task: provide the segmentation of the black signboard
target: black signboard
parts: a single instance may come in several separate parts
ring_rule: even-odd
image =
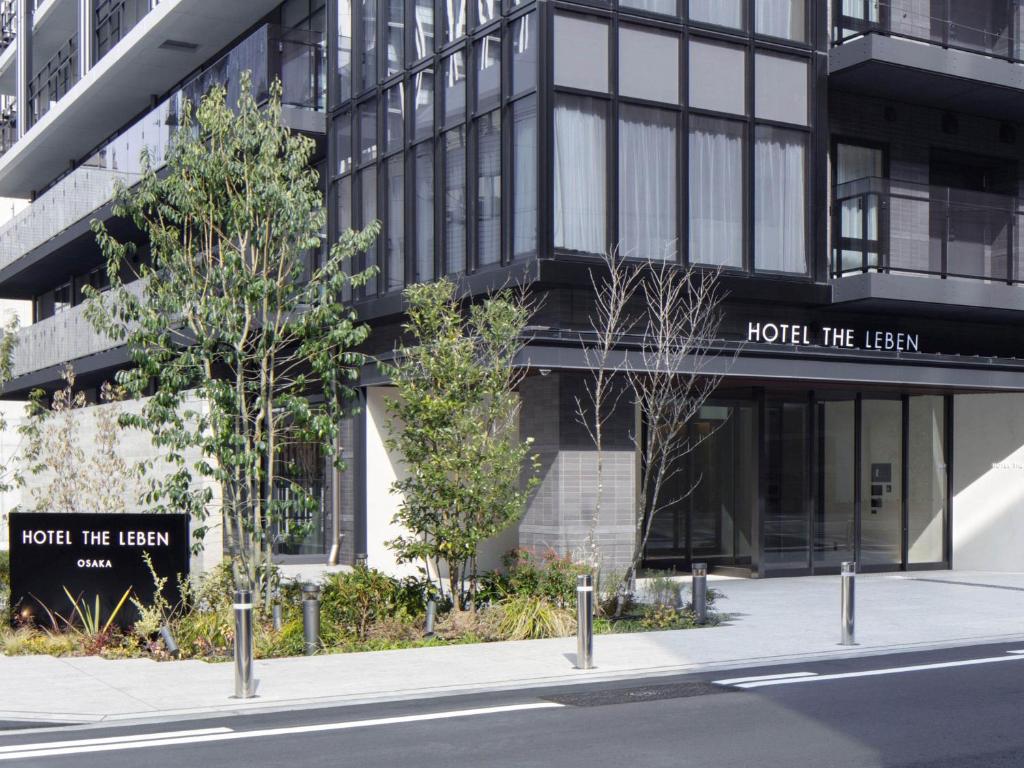
[[[74,616],[74,607],[65,590],[93,610],[98,595],[104,623],[129,587],[142,604],[151,603],[155,590],[154,580],[142,556],[148,552],[157,575],[168,579],[164,594],[173,606],[180,598],[178,575],[188,575],[190,556],[188,514],[91,514],[13,513],[9,515],[10,577],[12,618],[19,621],[33,620],[43,625],[51,623],[47,610],[68,618]],[[138,618],[137,612],[127,600],[114,623],[127,628]]]

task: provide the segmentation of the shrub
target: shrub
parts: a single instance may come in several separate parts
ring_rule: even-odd
[[[497,628],[502,638],[512,640],[535,639],[567,636],[576,632],[575,617],[571,611],[556,605],[546,598],[532,595],[515,595],[490,610],[501,612]]]
[[[10,610],[10,556],[8,551],[4,550],[0,550],[0,618],[5,624]]]
[[[365,640],[372,624],[386,619],[409,618],[420,613],[422,606],[422,594],[417,591],[418,583],[414,582],[403,583],[376,570],[359,564],[350,572],[336,573],[324,580],[321,598],[321,616],[325,625],[332,625],[340,632],[354,637],[359,640]]]
[[[478,591],[478,600],[481,604],[501,602],[511,597],[526,596],[544,599],[559,608],[569,608],[575,605],[577,576],[590,573],[589,566],[575,562],[569,555],[561,556],[550,549],[539,557],[531,550],[523,548],[512,551],[502,559],[508,574],[490,573],[485,575]]]

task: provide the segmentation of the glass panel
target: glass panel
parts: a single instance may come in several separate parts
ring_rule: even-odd
[[[754,262],[756,269],[803,274],[807,272],[806,236],[806,134],[765,126],[758,126],[754,160],[754,204],[755,226]]]
[[[387,32],[387,74],[391,75],[402,71],[404,64],[404,0],[387,0],[388,4]]]
[[[419,72],[414,75],[413,93],[414,125],[414,138],[419,139],[428,137],[433,135],[434,127],[434,78],[432,70],[428,69]]]
[[[802,42],[806,40],[805,0],[754,0],[754,27],[757,34],[770,36]]]
[[[497,110],[477,120],[477,151],[478,155],[476,212],[477,222],[477,248],[478,262],[481,266],[500,262],[501,250],[501,135],[500,112]]]
[[[361,201],[361,215],[360,226],[366,226],[376,219],[377,211],[377,171],[375,165],[359,173]],[[378,265],[378,239],[365,251],[364,266],[367,268]],[[367,283],[364,288],[365,294],[369,296],[376,295],[378,288],[378,279],[375,275]]]
[[[745,125],[733,121],[691,116],[689,142],[689,259],[691,263],[718,265],[739,268],[744,266],[744,189]]]
[[[838,199],[840,238],[842,242],[836,244],[839,261],[837,265],[840,272],[844,272],[878,266],[879,260],[877,245],[879,236],[879,196],[874,194],[863,194],[846,199]],[[836,148],[836,184],[840,185],[861,179],[882,178],[884,171],[882,149],[839,143]]]
[[[689,99],[692,107],[743,115],[746,111],[746,51],[743,47],[703,41],[691,38],[689,45]]]
[[[758,52],[755,57],[755,116],[763,119],[802,125],[808,125],[808,75],[809,69],[807,60],[769,54]]]
[[[370,101],[359,106],[359,117],[360,165],[371,162],[377,158],[377,124],[376,101]]]
[[[855,519],[854,438],[855,405],[853,401],[830,401],[819,404],[820,453],[821,459],[820,498],[816,514],[814,560],[816,566],[839,566],[843,561],[854,560]]]
[[[352,7],[351,0],[340,0],[338,6],[338,15],[337,36],[338,56],[337,63],[339,87],[339,98],[342,103],[352,97]]]
[[[483,25],[495,19],[500,13],[500,6],[498,0],[477,0],[477,25]]]
[[[512,91],[513,95],[529,92],[536,88],[537,80],[537,40],[536,13],[530,13],[511,23],[512,57]]]
[[[404,84],[400,83],[387,91],[385,97],[385,152],[391,152],[402,148],[404,140]]]
[[[554,120],[554,240],[555,247],[589,253],[603,253],[606,246],[606,211],[605,206],[606,184],[606,105],[604,101],[588,97],[562,95],[557,97]]]
[[[628,8],[666,15],[674,16],[678,15],[677,0],[620,0],[619,5],[624,8]]]
[[[336,175],[347,173],[352,169],[352,122],[350,113],[344,112],[333,120],[337,164],[335,171]]]
[[[360,69],[361,75],[361,91],[377,84],[377,28],[376,21],[377,7],[376,0],[361,0],[361,21],[362,37],[361,65]]]
[[[443,6],[445,37],[446,42],[452,42],[466,34],[466,0],[444,0]]]
[[[537,138],[536,97],[532,96],[515,102],[512,106],[513,134],[512,163],[513,182],[513,256],[535,253],[537,238]]]
[[[351,177],[344,177],[336,183],[336,203],[337,225],[340,233],[352,227],[352,192]]]
[[[554,65],[554,84],[594,91],[607,92],[609,88],[608,77],[608,23],[587,18],[560,14],[555,16]],[[586,55],[580,55],[580,51],[587,51]]]
[[[947,502],[946,429],[944,397],[939,396],[913,396],[909,400],[908,468],[908,551],[910,563],[934,563],[943,561]]]
[[[619,245],[623,257],[674,260],[677,252],[677,141],[675,113],[623,104],[620,109],[619,196]]]
[[[443,64],[444,82],[444,103],[445,127],[456,124],[465,119],[466,105],[466,77],[465,52],[460,50],[445,59]]]
[[[433,0],[416,0],[414,8],[415,18],[414,40],[415,56],[417,60],[421,59],[432,54],[434,49],[434,7]]]
[[[763,554],[767,566],[805,567],[809,566],[809,550],[810,530],[807,503],[811,462],[809,453],[808,436],[809,405],[805,403],[768,403],[767,408],[767,468]]]
[[[434,279],[434,178],[433,143],[428,141],[415,146],[415,225],[416,271],[415,278],[417,282],[425,282]]]
[[[460,273],[465,271],[466,257],[466,158],[465,127],[460,127],[445,134],[445,257],[446,273]]]
[[[476,102],[475,109],[478,114],[495,108],[500,104],[501,90],[501,39],[498,33],[487,36],[475,43],[475,58],[477,71],[476,84]]]
[[[708,23],[731,28],[742,29],[746,27],[744,10],[745,0],[689,0],[689,20]]]
[[[628,27],[621,27],[619,33],[619,94],[626,96],[676,104],[679,100],[679,38],[675,35],[655,33]]]
[[[899,565],[902,561],[902,402],[898,400],[878,400],[864,399],[862,403],[861,470],[861,561],[865,564]]]
[[[388,216],[386,223],[387,239],[387,291],[400,290],[405,284],[404,264],[404,155],[396,155],[387,161],[386,171]]]

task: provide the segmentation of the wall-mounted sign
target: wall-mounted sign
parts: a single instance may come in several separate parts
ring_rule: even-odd
[[[920,352],[919,335],[893,330],[860,330],[848,328],[823,326],[817,328],[802,323],[748,322],[746,338],[748,342],[805,346],[819,346],[832,348]]]
[[[92,608],[98,595],[104,622],[128,588],[144,604],[151,602],[155,592],[154,581],[144,561],[143,554],[147,552],[158,575],[168,579],[164,596],[174,605],[180,598],[178,575],[187,576],[190,562],[189,517],[184,514],[92,514],[12,513],[9,518],[11,604],[14,616],[47,624],[49,620],[45,609],[70,618],[75,611],[64,588]],[[139,618],[130,603],[126,603],[115,622],[124,628]]]

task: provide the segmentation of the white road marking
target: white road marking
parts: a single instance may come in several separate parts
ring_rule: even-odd
[[[164,747],[213,742],[334,731],[426,721],[541,709],[560,708],[564,706],[553,702],[538,702],[525,704],[449,711],[434,713],[312,725],[283,727],[246,731],[230,731],[223,733],[166,738],[158,734],[146,734],[140,740],[128,741],[133,737],[126,737],[117,742],[76,746],[53,747],[45,744],[21,745],[17,751],[0,754],[0,761],[113,751],[120,751],[156,747]]]
[[[886,675],[949,668],[1017,661],[1024,661],[1024,655],[1006,655],[1004,656],[909,666],[810,676],[748,682],[735,685],[736,688],[746,689],[770,686],[844,679]]]
[[[794,672],[790,673],[785,673],[768,675],[734,678],[713,681],[714,684],[721,685],[737,685],[742,683],[746,683],[794,678],[815,676],[818,673],[808,672]]]
[[[232,728],[218,727],[216,728],[198,729],[111,737],[54,742],[42,742],[31,744],[24,744],[5,746],[0,746],[0,754],[30,750],[50,749],[137,741],[141,741],[158,738],[165,739],[207,735],[232,732]]]

